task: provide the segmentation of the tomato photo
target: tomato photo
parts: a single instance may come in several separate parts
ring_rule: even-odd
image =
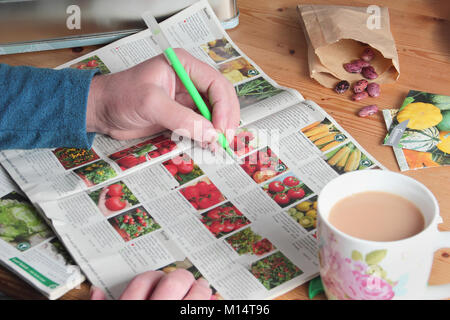
[[[160,226],[154,219],[146,210],[143,206],[137,208],[131,209],[122,214],[109,219],[108,221],[112,226],[119,234],[123,239],[126,242],[136,238],[152,232],[161,228]]]
[[[263,191],[270,197],[280,206],[283,208],[288,206],[312,194],[312,190],[297,178],[293,173],[287,172],[280,176],[275,177],[273,180],[267,183],[262,186]]]
[[[240,255],[250,255],[261,256],[266,254],[276,249],[276,247],[266,238],[265,238],[252,229],[252,227],[248,227],[232,235],[225,239],[228,244]]]
[[[183,154],[177,156],[171,159],[166,161],[162,164],[171,174],[178,182],[180,186],[194,179],[203,175],[203,171],[193,161],[187,154],[183,153]]]
[[[116,213],[121,210],[129,208],[139,203],[138,199],[135,196],[124,182],[119,181],[99,189],[93,191],[88,194],[105,217]]]
[[[278,181],[274,181],[269,184],[269,191],[275,193],[284,191],[285,188],[282,182]]]
[[[122,171],[124,171],[146,162],[157,158],[177,148],[175,142],[171,141],[169,136],[166,134],[161,134],[161,135],[154,137],[122,150],[113,153],[108,156],[111,160],[115,161],[118,164]]]
[[[256,149],[258,146],[258,140],[256,134],[252,131],[246,128],[238,129],[236,134],[232,141],[231,146],[236,155],[239,157],[249,153]]]
[[[224,235],[228,234],[245,226],[249,224],[250,222],[242,213],[239,209],[237,209],[231,202],[227,202],[201,214],[201,221],[205,226],[214,236],[218,238]]]
[[[266,181],[288,170],[287,166],[283,163],[269,147],[266,147],[250,154],[242,160],[240,165],[243,170],[258,184]]]
[[[190,185],[180,189],[180,193],[185,197],[196,210],[203,210],[211,207],[225,200],[226,199],[224,195],[218,189],[207,177],[204,177]]]

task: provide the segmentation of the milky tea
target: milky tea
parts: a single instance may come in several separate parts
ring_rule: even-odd
[[[339,230],[351,236],[365,240],[378,241],[395,241],[411,237],[421,232],[425,227],[425,223],[424,218],[420,210],[410,201],[400,196],[385,192],[369,191],[354,194],[340,200],[332,207],[329,217],[329,222]]]

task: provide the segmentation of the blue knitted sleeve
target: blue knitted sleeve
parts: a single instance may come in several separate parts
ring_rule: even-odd
[[[87,101],[91,80],[98,70],[85,70],[65,69],[61,70],[45,69],[24,66],[14,67],[4,64],[0,64],[0,149],[23,149],[65,147],[90,148],[96,133],[86,132],[86,113]]]

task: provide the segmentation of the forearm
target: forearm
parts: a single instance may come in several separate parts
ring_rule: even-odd
[[[77,70],[69,69],[60,70],[42,69],[30,67],[11,67],[0,63],[0,149],[20,149],[66,147],[90,148],[94,137],[93,130],[89,130],[86,119],[89,94],[92,79],[96,71]],[[90,100],[94,99],[95,95],[91,95]]]

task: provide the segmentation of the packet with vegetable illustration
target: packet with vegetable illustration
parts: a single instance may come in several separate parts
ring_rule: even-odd
[[[447,166],[450,165],[450,96],[436,94],[419,91],[411,90],[406,97],[400,109],[383,110],[383,115],[388,128],[388,133],[383,144],[394,147],[395,153],[400,166],[401,170],[417,169],[429,167]]]

